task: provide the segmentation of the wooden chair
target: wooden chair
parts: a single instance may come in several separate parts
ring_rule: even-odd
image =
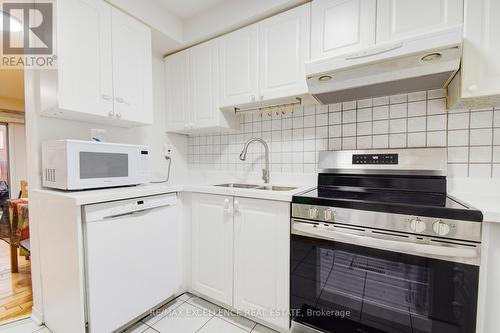
[[[28,197],[28,188],[27,181],[25,180],[21,180],[21,188],[19,198],[27,199]]]

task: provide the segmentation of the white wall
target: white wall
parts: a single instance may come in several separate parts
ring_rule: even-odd
[[[9,124],[9,163],[11,198],[17,198],[19,194],[21,180],[27,180],[26,155],[26,139],[25,124]]]
[[[255,22],[293,7],[308,2],[305,0],[254,0],[250,1],[242,0],[226,0],[213,7],[185,20],[183,32],[183,41],[185,45],[191,45],[230,31]]]

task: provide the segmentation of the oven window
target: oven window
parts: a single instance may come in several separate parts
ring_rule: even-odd
[[[113,153],[91,152],[79,152],[80,162],[80,179],[106,178],[123,177],[128,177],[128,154],[122,153]]]
[[[292,235],[291,272],[291,297],[292,319],[327,332],[359,333],[475,333],[478,283],[478,267],[469,265],[409,255]]]

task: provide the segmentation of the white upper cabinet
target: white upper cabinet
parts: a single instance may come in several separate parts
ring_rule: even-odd
[[[259,100],[267,100],[303,94],[307,92],[307,84],[305,78],[305,62],[309,60],[310,52],[310,5],[306,4],[267,19],[259,23],[259,85],[260,87]]]
[[[189,112],[189,96],[188,92],[189,76],[189,50],[184,50],[165,58],[166,109],[166,130],[171,131],[187,129],[191,118]]]
[[[220,94],[219,107],[223,109],[231,109],[235,107],[263,107],[275,103],[284,103],[295,101],[295,97],[307,94],[307,85],[305,77],[305,63],[310,57],[310,4],[308,3],[223,36],[219,40],[219,80]]]
[[[500,49],[500,22],[498,18],[500,14],[500,2],[495,0],[466,0],[465,5],[464,33],[463,52],[461,71],[453,80],[448,87],[448,107],[451,108],[496,107],[500,106],[500,63],[499,59]]]
[[[191,115],[193,128],[202,128],[216,126],[219,116],[221,112],[218,107],[218,44],[216,40],[214,40],[195,46],[190,49],[189,86]]]
[[[360,50],[366,48],[375,44],[376,12],[377,0],[315,0],[312,2],[311,15],[311,59],[318,59],[336,56]]]
[[[474,97],[500,94],[500,63],[499,59],[500,53],[500,2],[493,0],[467,0],[467,10],[465,14],[465,30],[464,35],[462,80],[463,97]],[[497,95],[497,101],[496,106],[500,105],[500,99]]]
[[[112,24],[113,66],[113,81],[115,108],[115,117],[139,123],[152,124],[153,120],[152,89],[152,62],[150,29],[138,21],[118,10],[112,9]]]
[[[87,0],[66,0],[57,4],[57,34],[58,42],[57,46],[58,62],[57,80],[59,83],[57,91],[57,100],[53,102],[57,108],[78,112],[92,114],[96,116],[106,116],[114,113],[113,97],[111,27],[111,7],[103,1]],[[43,82],[48,86],[50,82]]]
[[[56,38],[57,70],[40,71],[40,90],[41,114],[61,118],[114,125],[125,127],[151,124],[153,120],[151,35],[149,28],[131,17],[113,8],[102,0],[65,0],[58,3],[56,17]]]
[[[220,106],[224,107],[249,103],[253,102],[257,99],[258,93],[258,25],[253,25],[223,36],[219,40],[220,88]]]
[[[192,198],[192,272],[192,289],[210,298],[228,305],[232,305],[233,293],[233,198],[225,196],[193,193]]]
[[[239,125],[233,111],[224,112],[219,109],[219,41],[215,39],[198,45],[165,58],[166,104],[167,108],[166,125],[166,131],[184,134],[201,133],[208,133],[216,131],[237,129]]]
[[[461,25],[463,21],[463,0],[421,0],[417,1],[411,0],[377,0],[377,43],[395,41],[415,37],[424,34],[430,34]]]
[[[283,202],[235,197],[234,202],[234,307],[239,310],[256,315],[263,320],[277,327],[288,331],[289,325],[289,318],[287,310],[289,306],[289,271],[290,231],[289,202]],[[277,310],[282,311],[281,315],[272,314]]]

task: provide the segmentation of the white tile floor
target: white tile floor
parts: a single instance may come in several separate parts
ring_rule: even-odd
[[[257,333],[276,333],[275,331],[254,322],[248,319],[234,314],[198,297],[186,293],[173,300],[155,313],[156,314],[145,318],[124,333],[221,333],[244,333],[248,332]],[[23,320],[15,323],[0,327],[0,333],[52,333],[46,328],[35,324],[29,320]]]

